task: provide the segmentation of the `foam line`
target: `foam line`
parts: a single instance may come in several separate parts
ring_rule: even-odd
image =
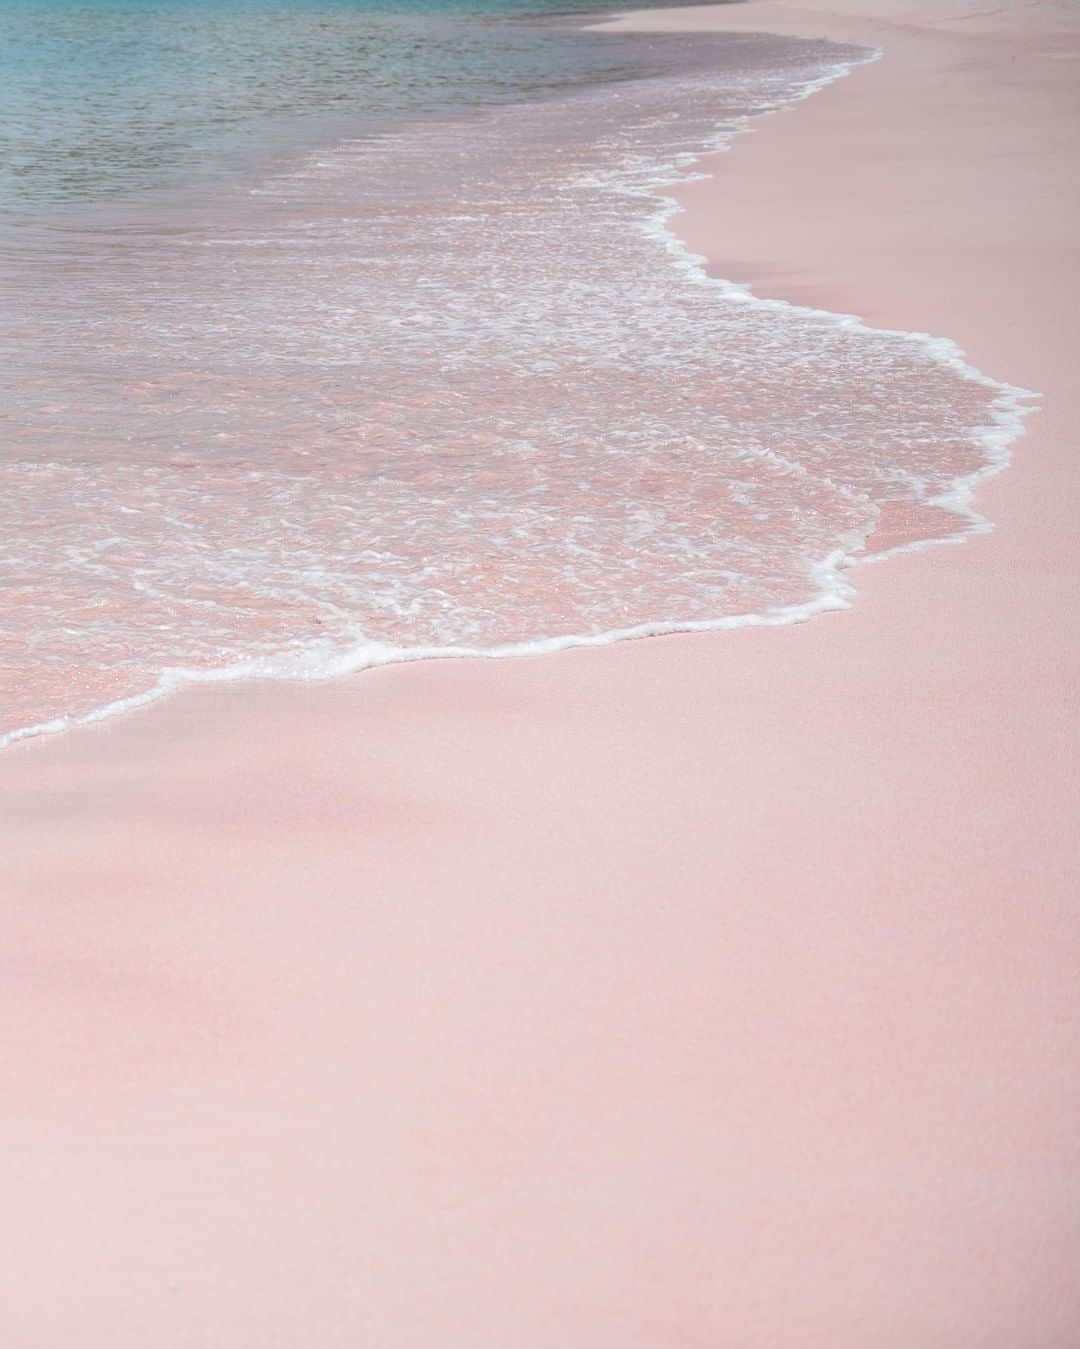
[[[662,188],[709,175],[699,167],[704,156],[728,149],[734,136],[751,130],[758,116],[747,116],[722,125],[700,154],[679,156],[672,173],[666,167],[652,183],[624,190],[656,199],[656,209],[639,228],[657,238],[691,284],[714,287],[727,301],[765,311],[781,310],[809,315],[819,322],[890,336],[916,344],[937,361],[992,392],[988,423],[970,428],[985,462],[929,500],[957,518],[957,530],[943,537],[916,540],[856,557],[862,538],[851,538],[810,567],[817,594],[807,602],[701,620],[648,622],[626,627],[551,636],[480,647],[465,645],[394,646],[365,640],[344,648],[332,643],[314,643],[302,652],[248,659],[215,669],[164,668],[151,688],[103,705],[84,715],[53,719],[0,734],[0,747],[97,723],[152,703],[177,690],[197,684],[256,679],[325,680],[391,664],[433,659],[496,659],[544,654],[576,647],[595,647],[651,636],[800,623],[823,613],[850,607],[855,592],[846,574],[857,561],[877,561],[899,552],[918,550],[990,530],[992,524],[974,508],[974,495],[979,482],[1009,465],[1012,447],[1038,394],[994,379],[972,366],[959,346],[951,340],[924,333],[869,327],[861,317],[756,296],[748,286],[709,274],[706,258],[690,250],[671,229],[671,220],[684,209]],[[854,63],[843,62],[805,84],[771,112],[785,111],[850,72]],[[866,59],[877,59],[881,52],[870,52]]]

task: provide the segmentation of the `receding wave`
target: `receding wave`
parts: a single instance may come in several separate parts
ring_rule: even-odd
[[[873,54],[828,44],[754,36],[635,40],[641,76],[490,110],[407,123],[279,162],[213,195],[109,207],[56,231],[49,254],[12,281],[35,300],[2,320],[8,379],[0,470],[0,624],[5,632],[0,743],[130,708],[188,680],[249,676],[324,677],[396,659],[475,653],[494,655],[666,631],[792,621],[848,602],[847,568],[854,560],[984,527],[969,505],[971,483],[1003,463],[1025,396],[972,370],[948,341],[869,328],[856,319],[765,301],[709,276],[668,230],[670,188],[698,156]]]

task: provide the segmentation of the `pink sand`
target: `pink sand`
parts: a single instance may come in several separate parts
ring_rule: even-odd
[[[1080,830],[1080,529],[1076,456],[1080,207],[1075,150],[1080,32],[1065,10],[1012,5],[985,18],[907,4],[896,22],[880,0],[850,18],[818,6],[665,11],[634,25],[786,30],[883,44],[887,57],[737,141],[711,182],[688,185],[682,229],[722,272],[774,293],[958,338],[986,371],[1047,395],[1013,469],[979,494],[996,534],[859,569],[856,608],[794,628],[655,640],[531,660],[426,664],[374,672],[332,686],[203,688],[102,728],[17,747],[0,758],[3,858],[2,1342],[24,1349],[338,1349],[722,1349],[1071,1349],[1080,1342]]]

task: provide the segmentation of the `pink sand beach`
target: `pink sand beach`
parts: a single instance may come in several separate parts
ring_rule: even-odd
[[[615,22],[637,28],[794,33],[880,47],[884,56],[741,137],[682,190],[678,232],[721,275],[773,296],[957,340],[980,370],[1044,396],[1009,470],[979,488],[994,533],[857,568],[854,606],[798,625],[659,638],[525,659],[425,661],[319,685],[204,685],[100,726],[18,744],[0,755],[3,1244],[0,1338],[14,1349],[689,1349],[1071,1349],[1080,1343],[1080,545],[1077,452],[1080,284],[1080,15],[1072,4],[759,3],[640,13]]]

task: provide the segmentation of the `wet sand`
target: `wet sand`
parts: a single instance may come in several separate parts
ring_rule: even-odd
[[[739,139],[708,181],[687,185],[679,229],[722,273],[772,294],[956,338],[986,372],[1044,393],[1012,468],[979,491],[994,534],[857,569],[855,608],[796,627],[668,638],[518,661],[433,663],[375,671],[329,686],[204,687],[103,727],[15,747],[0,758],[4,1194],[3,1327],[18,1346],[456,1346],[528,1349],[736,1345],[775,1349],[1070,1349],[1080,1336],[1080,1077],[1078,758],[1080,751],[1080,497],[1076,469],[1080,196],[1075,155],[1080,35],[1066,8],[1017,6],[965,20],[961,10],[861,7],[863,18],[766,4],[634,15],[630,23],[802,32],[882,45],[885,57]]]

